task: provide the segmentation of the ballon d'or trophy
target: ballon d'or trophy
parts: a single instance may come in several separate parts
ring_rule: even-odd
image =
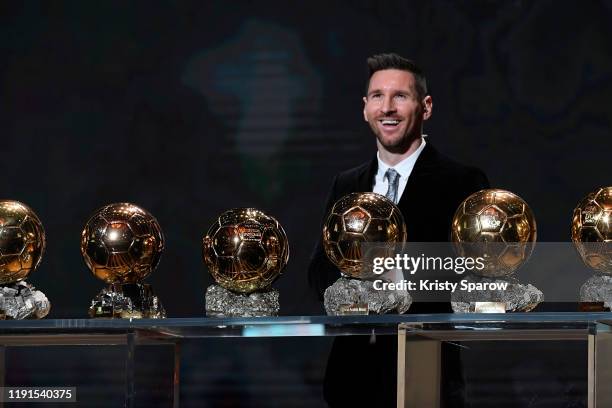
[[[612,187],[604,187],[592,192],[580,201],[574,211],[572,223],[572,240],[584,263],[596,273],[584,283],[580,291],[580,309],[584,311],[610,311],[612,307]]]
[[[375,275],[370,267],[364,263],[363,243],[379,243],[382,248],[393,252],[395,244],[406,242],[406,226],[400,210],[394,203],[384,196],[371,192],[349,193],[337,201],[332,208],[324,224],[322,241],[326,254],[330,260],[341,272],[341,277],[325,290],[324,297],[324,305],[327,315],[367,314],[381,314],[391,311],[396,311],[401,314],[407,312],[413,300],[407,291],[393,290],[375,290],[372,279],[390,280],[383,275],[379,276]]]
[[[206,315],[214,317],[233,317],[276,316],[279,311],[279,292],[270,286],[279,276],[287,264],[289,256],[288,239],[280,223],[274,218],[254,208],[240,208],[226,211],[219,216],[212,225],[203,239],[202,255],[203,260],[216,283],[208,287],[205,295]]]
[[[515,273],[529,258],[535,245],[537,234],[535,218],[530,208],[523,199],[511,192],[499,189],[485,189],[471,195],[463,201],[455,213],[451,228],[451,238],[459,255],[463,257],[482,258],[484,267],[479,270],[474,268],[466,278],[467,282],[480,283],[507,283],[506,290],[456,291],[451,294],[451,303],[454,313],[497,313],[530,311],[544,300],[543,293],[533,285],[522,283],[515,277]]]
[[[101,318],[165,318],[165,311],[150,285],[141,283],[158,265],[164,246],[164,238],[157,220],[149,213],[136,205],[128,203],[116,203],[107,205],[96,211],[87,222],[81,234],[81,252],[87,265],[94,275],[108,284],[92,301],[89,310],[90,317]]]
[[[51,305],[44,293],[25,281],[29,274],[37,268],[41,261],[45,248],[45,233],[41,222],[34,212],[27,206],[17,201],[7,200],[0,200],[0,319],[17,319],[42,318],[49,313]]]

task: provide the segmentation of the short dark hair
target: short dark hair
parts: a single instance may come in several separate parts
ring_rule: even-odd
[[[368,79],[366,86],[366,96],[369,86],[370,80],[373,74],[378,71],[390,69],[396,69],[411,72],[415,79],[415,85],[417,96],[420,98],[424,98],[427,94],[427,82],[423,70],[412,61],[394,53],[384,53],[371,56],[367,59]]]

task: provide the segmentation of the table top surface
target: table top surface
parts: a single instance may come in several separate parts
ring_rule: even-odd
[[[400,326],[410,331],[427,332],[456,332],[481,333],[504,332],[512,333],[523,332],[577,333],[586,334],[607,329],[612,321],[612,313],[606,312],[587,313],[579,312],[555,312],[551,313],[455,314],[407,314],[332,316],[297,316],[230,318],[205,318],[127,319],[66,319],[10,320],[0,321],[0,345],[105,344],[125,343],[125,337],[131,334],[142,340],[174,342],[184,339],[219,337],[301,337],[385,334],[396,335]]]
[[[597,322],[612,320],[612,312],[533,312],[529,313],[453,313],[419,314],[350,315],[338,316],[317,315],[309,316],[239,317],[225,318],[199,317],[181,318],[147,319],[98,318],[5,320],[0,321],[0,332],[13,329],[28,329],[35,330],[53,328],[73,329],[98,328],[130,328],[134,329],[160,327],[197,327],[273,325],[310,324],[341,325],[352,324],[368,325],[410,323],[455,323],[478,322],[516,323]]]

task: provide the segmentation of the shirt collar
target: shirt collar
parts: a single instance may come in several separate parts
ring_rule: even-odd
[[[421,143],[417,149],[412,154],[401,161],[394,166],[390,166],[385,163],[381,160],[379,152],[377,152],[378,170],[378,175],[383,176],[390,167],[397,171],[402,179],[408,178],[409,177],[416,162],[420,154],[424,148],[426,144],[425,139],[426,135],[423,135],[421,139]]]

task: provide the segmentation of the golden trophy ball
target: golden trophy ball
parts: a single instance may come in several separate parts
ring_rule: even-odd
[[[215,281],[221,286],[229,290],[240,293],[249,293],[268,288],[281,273],[288,261],[289,255],[289,247],[287,237],[283,228],[277,220],[259,210],[252,208],[241,208],[227,211],[220,215],[211,226],[203,240],[203,259]]]
[[[149,212],[131,203],[116,203],[104,206],[95,212],[88,220],[81,234],[81,252],[86,264],[95,276],[109,284],[92,302],[89,313],[91,317],[161,318],[166,315],[158,299],[154,294],[150,285],[140,283],[157,267],[164,248],[164,238],[159,223]]]
[[[394,203],[384,196],[370,192],[351,193],[343,197],[334,204],[324,224],[323,233],[323,245],[326,253],[331,262],[337,266],[343,275],[353,278],[366,279],[373,276],[372,272],[363,267],[363,257],[361,244],[367,242],[390,243],[398,243],[406,241],[406,226],[400,210]]]
[[[572,240],[583,262],[596,273],[580,287],[580,311],[610,311],[612,307],[612,187],[602,187],[590,193],[580,201],[574,210],[572,221]]]
[[[468,275],[465,280],[471,283],[479,284],[506,283],[505,290],[483,290],[472,292],[457,291],[451,294],[451,305],[455,313],[486,313],[529,312],[545,299],[543,292],[531,284],[520,281],[513,273],[531,256],[537,236],[536,221],[530,208],[524,200],[512,192],[499,189],[486,189],[473,194],[463,201],[455,213],[451,227],[451,238],[459,255],[463,257],[482,258],[483,270],[473,269],[474,275]]]
[[[45,233],[42,223],[32,209],[22,203],[12,200],[0,200],[0,318],[11,319],[42,318],[49,313],[50,304],[46,296],[24,280],[37,268],[41,261],[46,246]]]
[[[474,272],[483,276],[492,277],[498,277],[510,275],[518,269],[530,256],[534,248],[537,235],[536,223],[535,218],[529,206],[522,198],[511,192],[499,189],[486,189],[473,194],[463,201],[457,210],[452,221],[451,234],[452,241],[457,243],[456,247],[461,256],[483,257],[485,266],[483,270]]]
[[[203,239],[202,254],[204,262],[216,283],[208,287],[206,293],[206,315],[217,317],[236,317],[269,316],[277,315],[280,307],[278,291],[271,288],[271,284],[281,274],[289,260],[289,248],[287,236],[281,224],[274,218],[255,208],[239,208],[226,211],[219,216],[211,226]]]
[[[387,281],[388,277],[375,275],[368,262],[375,257],[393,257],[397,249],[395,244],[405,242],[407,236],[405,223],[400,210],[394,203],[384,196],[371,192],[361,192],[351,193],[339,199],[333,206],[324,223],[322,240],[324,249],[328,258],[341,271],[341,277],[326,289],[324,295],[324,307],[328,315],[384,314],[390,312],[405,313],[413,301],[407,290],[377,290],[372,280],[374,278]],[[377,243],[367,249],[361,246],[366,243]]]
[[[2,285],[25,279],[32,271],[38,267],[45,249],[45,234],[42,223],[33,211],[23,203],[3,199],[0,204],[0,284]]]
[[[612,187],[602,187],[590,193],[579,202],[573,213],[572,226],[572,239],[581,257],[585,264],[597,272],[608,274],[612,274]]]

